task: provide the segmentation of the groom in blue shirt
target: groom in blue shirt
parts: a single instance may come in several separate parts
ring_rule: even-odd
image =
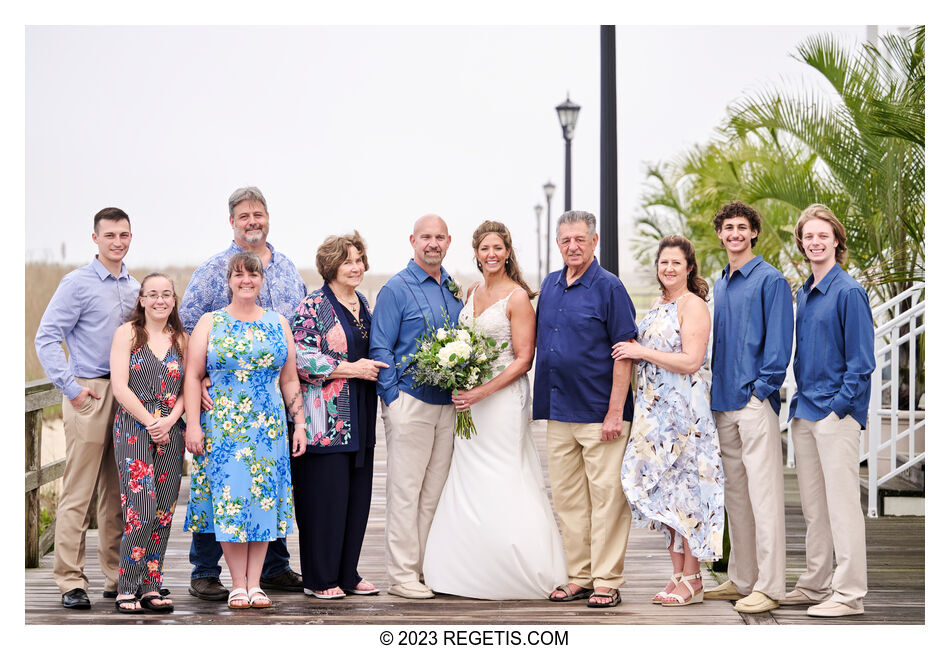
[[[782,273],[752,252],[761,230],[761,217],[754,208],[737,200],[724,205],[715,215],[714,226],[730,260],[714,287],[714,316],[711,401],[719,435],[725,479],[725,498],[731,546],[728,569],[729,581],[705,592],[705,598],[737,600],[735,610],[744,613],[759,613],[775,609],[785,594],[785,531],[782,450],[778,419],[781,387],[785,378],[792,347],[793,317],[791,289]]]
[[[462,306],[460,289],[441,265],[451,241],[446,224],[439,216],[430,214],[417,219],[410,240],[415,255],[406,267],[387,282],[377,295],[370,338],[370,358],[389,364],[379,370],[377,391],[381,398],[387,450],[387,516],[385,538],[387,572],[390,583],[389,594],[416,599],[433,598],[434,592],[421,582],[426,540],[451,462],[456,411],[449,392],[430,386],[413,387],[412,356],[417,350],[416,340],[430,330],[445,325],[455,327]]]

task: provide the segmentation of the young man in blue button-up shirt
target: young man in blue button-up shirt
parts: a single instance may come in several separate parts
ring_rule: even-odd
[[[711,402],[719,434],[725,480],[725,498],[731,546],[727,582],[706,592],[705,598],[737,600],[735,610],[745,613],[760,613],[776,608],[785,594],[785,534],[782,450],[778,419],[780,403],[779,391],[785,379],[792,346],[793,318],[791,289],[783,274],[752,252],[761,229],[761,218],[754,208],[736,200],[721,207],[714,219],[715,230],[727,252],[729,263],[714,286],[714,319]]]
[[[70,272],[63,278],[45,311],[35,337],[37,356],[52,384],[63,392],[63,417],[66,447],[66,460],[60,501],[56,512],[54,578],[61,592],[63,606],[72,609],[89,609],[88,578],[85,572],[85,540],[88,524],[87,514],[93,495],[98,494],[98,557],[105,580],[103,598],[116,598],[119,552],[124,522],[118,483],[118,472],[113,448],[112,427],[116,406],[110,383],[110,342],[117,327],[130,318],[138,297],[139,283],[129,274],[123,261],[131,241],[129,216],[119,208],[106,208],[95,214],[93,240],[99,249],[93,263]],[[62,347],[64,341],[69,352],[68,363]]]
[[[806,612],[813,616],[832,617],[863,614],[863,598],[867,591],[867,575],[864,515],[861,507],[858,468],[860,431],[866,424],[870,394],[870,378],[875,366],[873,321],[866,290],[840,267],[847,259],[846,230],[827,206],[815,203],[804,210],[795,228],[796,244],[811,266],[812,274],[797,294],[795,374],[798,388],[789,408],[790,429],[796,453],[796,468],[806,529],[806,568],[793,590],[786,595],[783,604],[813,604]]]
[[[405,268],[387,282],[377,296],[370,336],[370,358],[388,365],[378,373],[377,391],[381,399],[387,450],[387,500],[385,538],[387,571],[390,584],[389,593],[406,598],[421,599],[432,598],[435,593],[420,581],[427,537],[450,466],[454,443],[453,435],[456,412],[449,392],[429,386],[414,387],[410,362],[417,349],[416,340],[432,328],[441,327],[447,321],[454,328],[462,307],[460,289],[441,265],[451,241],[445,221],[436,215],[425,215],[416,221],[410,240],[415,255]]]

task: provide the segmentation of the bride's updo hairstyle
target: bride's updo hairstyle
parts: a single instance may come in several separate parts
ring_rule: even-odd
[[[662,291],[665,292],[665,288],[659,278],[658,266],[660,255],[664,249],[674,247],[681,250],[685,258],[687,266],[690,270],[687,277],[687,289],[706,301],[709,290],[708,284],[702,277],[699,270],[694,246],[689,239],[681,235],[674,234],[663,237],[659,243],[654,264],[657,274],[657,280]]]
[[[510,233],[505,225],[500,222],[486,220],[474,231],[472,241],[473,250],[476,252],[475,261],[479,271],[482,271],[482,266],[477,256],[478,249],[484,238],[490,234],[496,234],[501,238],[506,249],[507,257],[505,264],[505,273],[528,293],[529,299],[533,299],[538,293],[532,290],[522,276],[513,248]]]

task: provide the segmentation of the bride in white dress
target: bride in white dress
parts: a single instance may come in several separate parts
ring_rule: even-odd
[[[480,599],[546,599],[554,588],[568,579],[563,545],[545,489],[539,457],[530,433],[530,392],[526,374],[534,360],[535,314],[529,299],[535,295],[521,277],[506,226],[487,220],[474,233],[472,243],[483,279],[471,288],[459,321],[489,335],[499,343],[508,342],[496,365],[505,367],[489,381],[469,391],[459,392],[453,399],[458,409],[470,408],[477,434],[468,440],[456,439],[449,473],[428,536],[423,566],[424,581],[433,591]]]

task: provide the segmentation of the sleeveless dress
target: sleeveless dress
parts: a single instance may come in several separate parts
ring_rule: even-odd
[[[213,409],[201,413],[201,425],[205,435],[205,455],[194,457],[189,504],[185,522],[185,531],[214,533],[218,542],[271,541],[292,532],[292,491],[289,464],[289,447],[284,406],[278,383],[280,372],[288,356],[285,336],[277,312],[268,309],[260,319],[249,322],[237,320],[222,309],[212,313],[212,325],[209,337],[206,368],[212,383],[209,390],[213,400]]]
[[[567,579],[565,556],[561,539],[546,492],[539,457],[529,430],[530,414],[529,382],[525,375],[470,408],[477,433],[469,440],[456,440],[450,469],[428,537],[423,565],[424,581],[433,591],[480,599],[542,599]],[[505,314],[509,296],[495,303],[476,319],[473,315],[473,300],[469,300],[460,313],[459,322],[509,345],[501,353],[496,365],[505,366],[513,361],[510,322]]]
[[[718,436],[709,401],[709,373],[704,367],[692,374],[676,373],[643,361],[638,364],[637,393],[631,435],[621,467],[621,482],[632,512],[633,525],[664,531],[667,548],[673,540],[670,528],[676,532],[674,550],[682,553],[684,537],[693,555],[700,561],[711,561],[722,557],[724,481]],[[641,321],[638,340],[643,346],[667,352],[682,352],[677,301],[655,306]]]

